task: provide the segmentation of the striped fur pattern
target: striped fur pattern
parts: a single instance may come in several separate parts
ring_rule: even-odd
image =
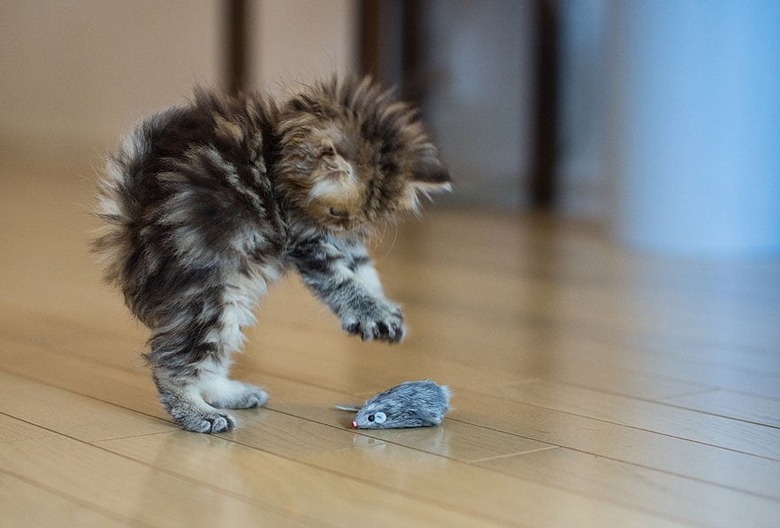
[[[231,430],[237,422],[226,409],[261,407],[268,398],[263,389],[228,378],[232,353],[243,348],[243,329],[255,321],[253,310],[268,287],[289,269],[297,269],[306,285],[339,317],[344,330],[365,340],[401,341],[405,326],[400,308],[386,299],[364,242],[376,226],[418,212],[421,198],[449,188],[449,174],[413,109],[366,79],[317,83],[280,105],[256,93],[230,97],[199,91],[190,103],[169,109],[142,121],[126,138],[111,159],[99,187],[98,216],[105,222],[93,246],[104,262],[106,280],[122,289],[128,307],[151,331],[146,356],[163,405],[175,421],[187,430],[212,433]]]

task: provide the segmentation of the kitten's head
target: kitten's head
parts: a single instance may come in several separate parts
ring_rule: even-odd
[[[321,83],[294,97],[284,106],[278,126],[281,148],[278,170],[280,188],[290,202],[318,225],[333,231],[353,231],[384,221],[392,221],[407,213],[417,213],[422,198],[451,188],[449,173],[419,119],[417,112],[405,103],[395,100],[390,94],[366,78]]]

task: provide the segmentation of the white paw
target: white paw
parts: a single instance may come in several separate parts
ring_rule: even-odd
[[[222,409],[246,409],[264,406],[268,399],[268,394],[263,390],[253,385],[231,380],[226,380],[218,386],[211,387],[204,394],[204,398],[211,406]]]

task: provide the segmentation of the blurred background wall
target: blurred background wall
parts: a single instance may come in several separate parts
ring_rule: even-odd
[[[297,82],[310,83],[313,78],[327,77],[335,73],[343,74],[356,71],[359,51],[358,2],[354,0],[262,0],[249,2],[250,32],[250,70],[252,74],[251,85],[276,93],[284,92],[284,86]]]
[[[146,114],[190,97],[194,84],[221,89],[226,87],[227,0],[3,0],[0,5],[0,145],[4,149],[22,149],[35,155],[110,148],[129,127]],[[314,76],[355,70],[357,55],[357,25],[355,0],[250,0],[246,13],[249,32],[247,56],[250,85],[279,91],[280,83],[309,80]]]
[[[609,202],[610,219],[618,239],[634,247],[666,253],[724,256],[780,254],[780,2],[773,0],[662,0],[651,2],[628,0],[610,4],[607,47],[609,63],[606,88],[608,116],[606,150],[607,173],[614,190]]]
[[[423,111],[430,125],[436,132],[444,157],[457,173],[459,192],[452,197],[463,205],[499,208],[525,208],[531,204],[527,184],[532,163],[534,80],[534,3],[513,0],[492,0],[487,3],[470,0],[428,0],[420,13],[420,49],[415,81],[424,87],[420,89]]]
[[[236,84],[236,56],[242,65],[241,86],[282,93],[285,86],[334,72],[369,71],[420,105],[454,174],[457,189],[448,202],[454,206],[494,210],[525,211],[541,207],[569,217],[599,223],[620,242],[645,250],[679,254],[728,256],[780,254],[780,2],[769,0],[282,0],[3,0],[0,13],[0,157],[54,158],[102,154],[142,115],[187,98],[194,83],[228,90]]]
[[[146,112],[174,103],[190,92],[194,83],[213,85],[220,80],[221,29],[219,0],[185,0],[179,1],[65,0],[53,2],[45,0],[4,0],[0,6],[0,137],[4,148],[32,150],[39,155],[89,147],[103,148],[114,143],[117,137]]]

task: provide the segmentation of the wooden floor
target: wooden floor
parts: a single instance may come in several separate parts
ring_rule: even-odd
[[[216,526],[420,526],[631,527],[635,526],[780,527],[780,260],[709,262],[649,258],[617,249],[597,228],[538,217],[432,211],[421,220],[387,233],[374,252],[389,295],[404,304],[411,334],[401,346],[367,345],[340,333],[338,322],[290,276],[274,288],[259,308],[259,326],[250,332],[246,353],[237,359],[235,375],[268,388],[271,396],[267,409],[239,412],[239,430],[209,437],[179,431],[161,410],[141,357],[146,333],[129,317],[117,293],[100,284],[100,271],[85,247],[95,223],[89,216],[94,170],[88,166],[28,164],[4,160],[0,177],[0,527]],[[429,429],[357,433],[347,427],[352,415],[331,409],[335,403],[353,403],[399,382],[426,378],[454,387],[453,410],[441,426]]]

